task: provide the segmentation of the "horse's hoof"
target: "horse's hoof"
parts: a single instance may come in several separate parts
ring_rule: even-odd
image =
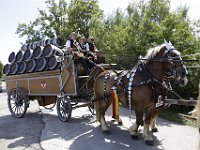
[[[146,142],[145,140],[145,144],[151,146],[155,145],[154,144],[152,140],[147,140]]]
[[[120,121],[118,123],[119,126],[123,125],[123,123],[124,122]]]
[[[153,127],[152,132],[158,132],[158,128],[154,128]]]
[[[102,131],[104,136],[105,134],[106,136],[110,135],[110,131],[108,130]]]
[[[138,135],[130,135],[133,140],[138,140],[139,139]]]

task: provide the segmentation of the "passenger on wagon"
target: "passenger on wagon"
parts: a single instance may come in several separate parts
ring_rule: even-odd
[[[69,54],[73,54],[78,62],[79,62],[83,65],[85,72],[86,75],[89,75],[90,71],[95,65],[96,64],[84,57],[82,56],[84,56],[82,52],[80,50],[80,46],[78,42],[77,41],[78,35],[74,32],[73,31],[70,35],[70,39],[67,40],[66,45],[66,53]]]
[[[85,56],[86,56],[89,51],[89,47],[87,43],[87,40],[83,35],[79,40],[80,47]]]
[[[87,46],[89,50],[89,54],[87,55],[91,56],[93,61],[96,62],[97,60],[97,56],[96,52],[98,51],[94,43],[94,41],[95,41],[93,36],[90,36],[87,41],[88,41]]]

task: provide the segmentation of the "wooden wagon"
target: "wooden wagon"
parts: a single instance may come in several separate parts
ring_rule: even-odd
[[[76,108],[85,106],[89,106],[90,110],[93,111],[93,102],[92,104],[93,96],[93,91],[94,81],[95,77],[103,71],[102,67],[107,68],[111,65],[99,65],[93,68],[89,76],[82,76],[80,64],[76,63],[72,56],[68,55],[63,60],[61,69],[57,70],[23,74],[7,76],[4,78],[6,82],[7,89],[8,95],[8,106],[10,111],[13,116],[18,118],[23,117],[26,113],[30,100],[38,100],[39,106],[46,106],[57,102],[57,113],[61,121],[67,121],[71,118],[71,114],[72,110]],[[80,106],[79,102],[83,102]]]

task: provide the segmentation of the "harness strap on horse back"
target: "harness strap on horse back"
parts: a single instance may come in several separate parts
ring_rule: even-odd
[[[103,97],[105,101],[109,102],[108,101],[108,96],[105,95],[107,95],[106,91],[107,85],[107,81],[110,76],[110,75],[109,71],[104,77],[104,97]]]

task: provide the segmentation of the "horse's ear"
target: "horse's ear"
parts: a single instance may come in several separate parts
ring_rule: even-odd
[[[166,53],[173,49],[174,49],[174,47],[170,41],[168,43],[164,38],[164,40],[166,47]]]
[[[166,48],[166,54],[170,49],[170,44],[164,39],[165,44]]]

